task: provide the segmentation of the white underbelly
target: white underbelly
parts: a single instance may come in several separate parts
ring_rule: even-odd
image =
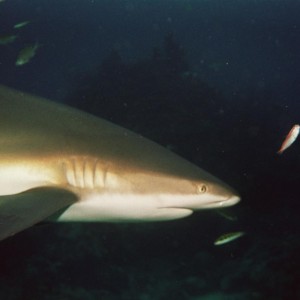
[[[72,205],[61,214],[56,220],[59,222],[99,222],[104,221],[108,222],[139,221],[149,221],[168,220],[180,218],[190,215],[193,212],[189,209],[181,208],[164,208],[163,205],[164,200],[160,197],[156,195],[136,195],[108,194],[96,195],[89,195],[88,199],[83,199],[79,202]]]

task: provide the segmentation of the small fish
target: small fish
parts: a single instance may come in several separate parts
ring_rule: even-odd
[[[218,209],[217,211],[216,209],[216,213],[228,220],[231,221],[235,221],[237,220],[237,216],[233,215],[232,213],[227,210],[222,209]]]
[[[24,22],[20,22],[16,24],[13,26],[15,29],[19,29],[29,24],[31,22],[29,21],[22,21]]]
[[[4,36],[0,36],[0,45],[6,45],[11,43],[15,41],[17,37],[17,35],[2,35]]]
[[[21,66],[27,63],[34,57],[39,46],[39,44],[37,43],[30,45],[24,48],[20,51],[15,64],[17,66]]]
[[[292,127],[292,128],[289,132],[282,144],[278,152],[276,153],[280,154],[284,153],[282,152],[284,151],[293,144],[299,134],[300,130],[300,126],[297,124]]]
[[[225,244],[237,239],[245,234],[245,232],[240,231],[238,232],[232,232],[224,234],[220,236],[215,240],[214,245],[220,245]]]

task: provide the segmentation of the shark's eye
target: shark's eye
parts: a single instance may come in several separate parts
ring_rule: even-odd
[[[207,190],[207,186],[204,184],[200,185],[197,187],[197,189],[198,193],[201,194],[205,193]]]

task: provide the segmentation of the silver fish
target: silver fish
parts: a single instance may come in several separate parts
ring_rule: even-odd
[[[215,240],[214,245],[222,245],[228,243],[237,239],[245,234],[245,232],[239,231],[237,232],[232,232],[224,234],[220,236]]]
[[[36,54],[37,49],[39,48],[39,44],[37,43],[30,45],[24,48],[19,52],[15,65],[17,66],[21,66],[29,62]]]
[[[32,22],[30,21],[22,21],[24,22],[20,22],[16,24],[13,26],[15,29],[19,29],[24,27],[30,23]]]
[[[0,36],[0,45],[6,45],[12,43],[16,40],[17,36],[18,35],[2,35],[4,36]]]

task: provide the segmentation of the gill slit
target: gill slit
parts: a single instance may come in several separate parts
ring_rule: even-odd
[[[96,159],[93,165],[92,176],[92,185],[94,189],[96,187],[97,179],[96,180],[97,167],[98,159]]]

